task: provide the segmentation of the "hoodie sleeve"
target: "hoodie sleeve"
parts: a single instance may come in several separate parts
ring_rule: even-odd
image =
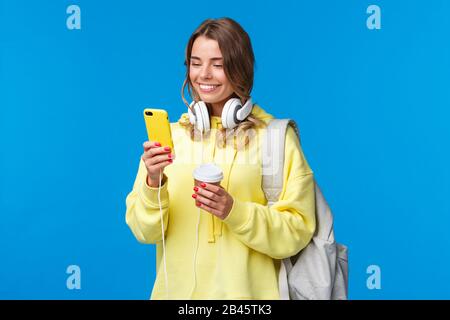
[[[128,195],[126,199],[126,222],[132,232],[139,242],[148,244],[162,241],[161,215],[158,197],[159,187],[154,188],[147,185],[147,171],[144,163],[141,158],[137,176],[132,190]],[[165,180],[161,187],[160,194],[161,206],[164,224],[164,232],[166,232],[168,222],[169,208],[169,197],[167,187],[168,183],[167,176],[164,176]]]
[[[315,212],[315,197],[314,176],[305,158],[294,130],[289,126],[287,131],[285,143],[285,155],[283,188],[279,200],[270,207],[259,203],[242,201],[237,197],[233,197],[234,201],[233,206],[229,214],[223,221],[239,240],[249,247],[276,259],[283,259],[294,255],[306,246],[311,239],[316,227]]]

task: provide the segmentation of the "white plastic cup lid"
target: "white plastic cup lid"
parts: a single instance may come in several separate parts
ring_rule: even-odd
[[[223,173],[221,168],[216,165],[212,163],[207,163],[209,164],[203,164],[197,167],[193,172],[193,176],[196,180],[209,183],[216,183],[222,181],[223,177]]]

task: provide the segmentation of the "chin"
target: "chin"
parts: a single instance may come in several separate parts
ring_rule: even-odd
[[[199,88],[196,88],[196,90],[200,98],[200,100],[206,103],[218,103],[222,101],[226,98],[222,97],[223,93],[221,92],[217,92],[213,95],[211,95],[200,93],[200,92]]]
[[[204,96],[200,95],[201,101],[205,102],[206,103],[217,103],[221,101],[221,99],[216,99],[218,98]]]
[[[208,103],[217,103],[218,101],[219,100],[204,97],[202,99],[203,102]]]

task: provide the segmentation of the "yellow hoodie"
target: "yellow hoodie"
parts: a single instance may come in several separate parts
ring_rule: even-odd
[[[308,244],[315,229],[315,202],[313,174],[305,158],[293,129],[288,127],[285,145],[284,184],[279,201],[269,208],[262,188],[260,140],[263,128],[256,130],[255,140],[251,140],[248,148],[236,152],[231,143],[224,148],[215,145],[216,130],[221,127],[221,117],[211,117],[211,134],[202,141],[192,141],[188,131],[178,123],[171,123],[175,154],[175,161],[165,168],[166,182],[161,186],[160,195],[165,231],[166,261],[169,299],[279,299],[278,280],[279,260],[294,255]],[[147,171],[141,159],[134,185],[126,200],[126,222],[140,243],[157,243],[156,276],[151,299],[167,299],[166,290],[163,257],[158,188],[149,187],[146,182]],[[223,169],[224,175],[221,185],[233,198],[234,202],[230,213],[223,221],[208,212],[197,207],[192,197],[194,184],[192,172],[202,161],[215,163]],[[251,113],[267,123],[274,117],[255,104]],[[198,248],[194,266],[197,224],[199,213]],[[187,112],[178,121],[187,121]]]

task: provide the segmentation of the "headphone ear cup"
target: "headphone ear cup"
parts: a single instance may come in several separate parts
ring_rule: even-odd
[[[240,99],[236,98],[232,98],[227,101],[224,106],[222,113],[222,124],[224,128],[232,129],[233,128],[237,126],[240,122],[237,117],[237,113],[242,107]]]
[[[206,105],[203,101],[199,101],[194,105],[194,109],[196,118],[196,128],[202,132],[205,133],[209,131],[210,129],[210,124],[209,113]]]

